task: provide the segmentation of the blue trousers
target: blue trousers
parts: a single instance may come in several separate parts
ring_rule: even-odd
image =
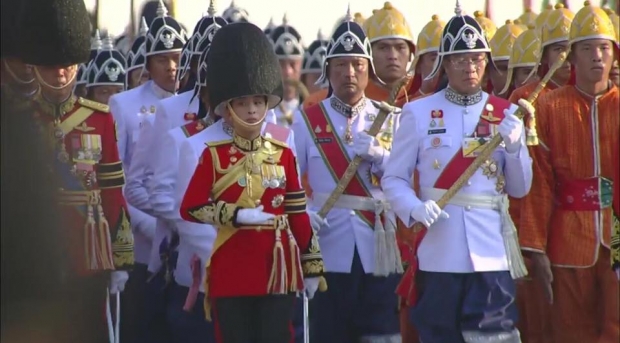
[[[400,333],[398,311],[398,300],[395,291],[401,275],[391,275],[387,277],[377,277],[365,273],[359,256],[356,249],[354,256],[350,273],[326,273],[325,277],[329,288],[325,293],[317,292],[310,306],[311,331],[310,338],[312,343],[358,343],[362,337],[369,336],[396,335]]]
[[[143,334],[145,338],[144,343],[170,343],[170,332],[166,320],[167,298],[170,285],[166,285],[163,269],[159,273],[149,276],[150,278],[147,283],[146,291],[145,314],[145,326],[146,330]]]
[[[298,296],[295,302],[293,322],[294,338],[294,343],[303,343],[304,337],[303,324],[304,326],[303,309],[303,298],[300,296]]]
[[[206,321],[205,316],[203,303],[204,299],[204,294],[200,293],[194,306],[191,313],[183,310],[183,307],[190,288],[174,284],[176,285],[171,286],[168,294],[167,321],[173,343],[215,343],[215,337],[213,324]]]
[[[445,273],[420,271],[416,282],[420,294],[417,305],[410,310],[410,318],[418,331],[421,341],[425,343],[463,343],[462,331],[476,331],[484,333],[503,333],[512,332],[515,328],[518,315],[515,300],[516,286],[508,271],[494,272],[464,273]]]
[[[121,293],[121,336],[126,343],[141,343],[146,340],[145,333],[148,331],[146,319],[147,314],[146,309],[147,280],[148,276],[147,265],[136,262],[133,269],[130,273],[124,292]]]

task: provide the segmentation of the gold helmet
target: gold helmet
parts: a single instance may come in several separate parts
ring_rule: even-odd
[[[607,13],[613,24],[616,32],[617,41],[620,42],[620,15],[619,17],[613,10],[609,8],[604,8],[605,12]]]
[[[551,11],[542,27],[541,34],[541,45],[542,49],[549,45],[569,40],[569,33],[572,21],[575,16],[573,12],[566,8],[561,3],[557,3],[553,11]]]
[[[612,21],[605,11],[599,7],[592,6],[589,1],[585,1],[582,9],[578,11],[574,18],[570,27],[569,42],[569,49],[574,43],[590,39],[608,39],[618,44],[617,34]]]
[[[510,20],[507,20],[504,26],[500,27],[496,32],[490,42],[492,60],[497,61],[505,61],[510,59],[512,48],[513,50],[513,45],[518,36],[524,31],[523,27],[514,23]]]
[[[415,45],[413,36],[409,26],[403,14],[393,7],[390,2],[385,2],[383,8],[374,12],[373,15],[364,22],[363,27],[371,43],[384,39],[402,39],[406,41],[410,44],[412,52],[413,54]]]
[[[538,33],[534,24],[531,24],[527,30],[520,34],[514,42],[514,45],[510,57],[508,67],[506,83],[503,89],[500,93],[501,94],[505,93],[509,88],[512,82],[513,73],[515,68],[526,67],[537,67],[541,52],[541,42]],[[533,74],[532,72],[528,77],[528,80]]]
[[[538,16],[535,21],[535,23],[536,29],[540,31],[545,23],[549,15],[554,9],[553,5],[549,4],[548,4],[545,9]]]
[[[418,35],[415,58],[412,63],[411,69],[415,70],[422,55],[427,53],[439,51],[443,31],[446,25],[445,21],[439,19],[438,15],[433,15],[431,20],[426,24]]]
[[[518,19],[521,23],[523,25],[527,28],[530,25],[535,25],[535,22],[538,16],[538,14],[534,13],[531,8],[526,8],[525,11]]]
[[[479,23],[484,32],[485,36],[487,38],[487,42],[491,40],[495,34],[497,30],[496,26],[491,19],[487,18],[482,11],[476,11],[475,10],[474,15],[475,20]]]

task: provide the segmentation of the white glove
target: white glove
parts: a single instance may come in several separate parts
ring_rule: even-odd
[[[312,299],[314,296],[319,287],[320,279],[320,277],[310,277],[312,278],[308,278],[304,279],[304,284],[305,288],[304,290],[308,298],[308,299]]]
[[[424,225],[428,228],[439,219],[448,219],[449,215],[439,207],[435,201],[431,200],[427,200],[413,209],[411,213],[411,217]]]
[[[520,147],[522,144],[522,136],[524,128],[523,121],[507,109],[505,109],[504,112],[505,117],[497,128],[504,141],[507,153],[514,153],[518,152]]]
[[[263,207],[261,204],[259,207],[251,209],[241,209],[237,212],[236,221],[237,223],[245,225],[272,225],[275,215],[263,211]]]
[[[126,283],[127,283],[129,276],[127,271],[112,271],[111,274],[110,281],[110,285],[109,289],[111,294],[115,294],[124,291]]]
[[[308,210],[307,211],[308,215],[310,219],[311,227],[312,227],[314,231],[318,232],[322,227],[326,227],[329,228],[329,222],[328,224],[326,217],[325,219],[318,215],[318,213],[314,211]]]
[[[363,131],[358,133],[357,137],[354,141],[353,148],[354,152],[361,157],[366,160],[373,163],[381,163],[384,155],[384,149],[380,146],[376,140],[376,138]]]

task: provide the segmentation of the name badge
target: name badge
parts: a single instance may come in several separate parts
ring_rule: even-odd
[[[463,156],[467,158],[474,158],[479,155],[482,149],[483,145],[490,139],[478,137],[472,138],[464,138],[462,144]]]

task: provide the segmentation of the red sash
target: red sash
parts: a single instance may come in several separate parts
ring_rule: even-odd
[[[404,298],[407,306],[415,306],[418,296],[418,294],[415,283],[415,278],[419,267],[419,263],[417,257],[417,251],[428,230],[425,228],[414,234],[412,241],[408,243],[412,248],[412,252],[410,257],[409,266],[400,283],[397,288],[396,293],[403,298]],[[442,172],[434,184],[434,188],[444,189],[448,190],[473,162],[475,158],[468,157],[464,157],[461,149],[459,149]],[[490,95],[484,107],[478,126],[491,124],[498,125],[504,117],[503,111],[511,106],[510,102],[501,98]]]
[[[306,123],[312,135],[314,142],[333,178],[336,183],[342,178],[351,160],[341,140],[334,132],[334,127],[322,103],[318,103],[307,108],[301,111],[302,117]],[[373,197],[363,182],[359,174],[357,173],[345,189],[343,193],[348,195],[366,197]],[[355,211],[370,227],[374,227],[375,214],[370,211]]]

